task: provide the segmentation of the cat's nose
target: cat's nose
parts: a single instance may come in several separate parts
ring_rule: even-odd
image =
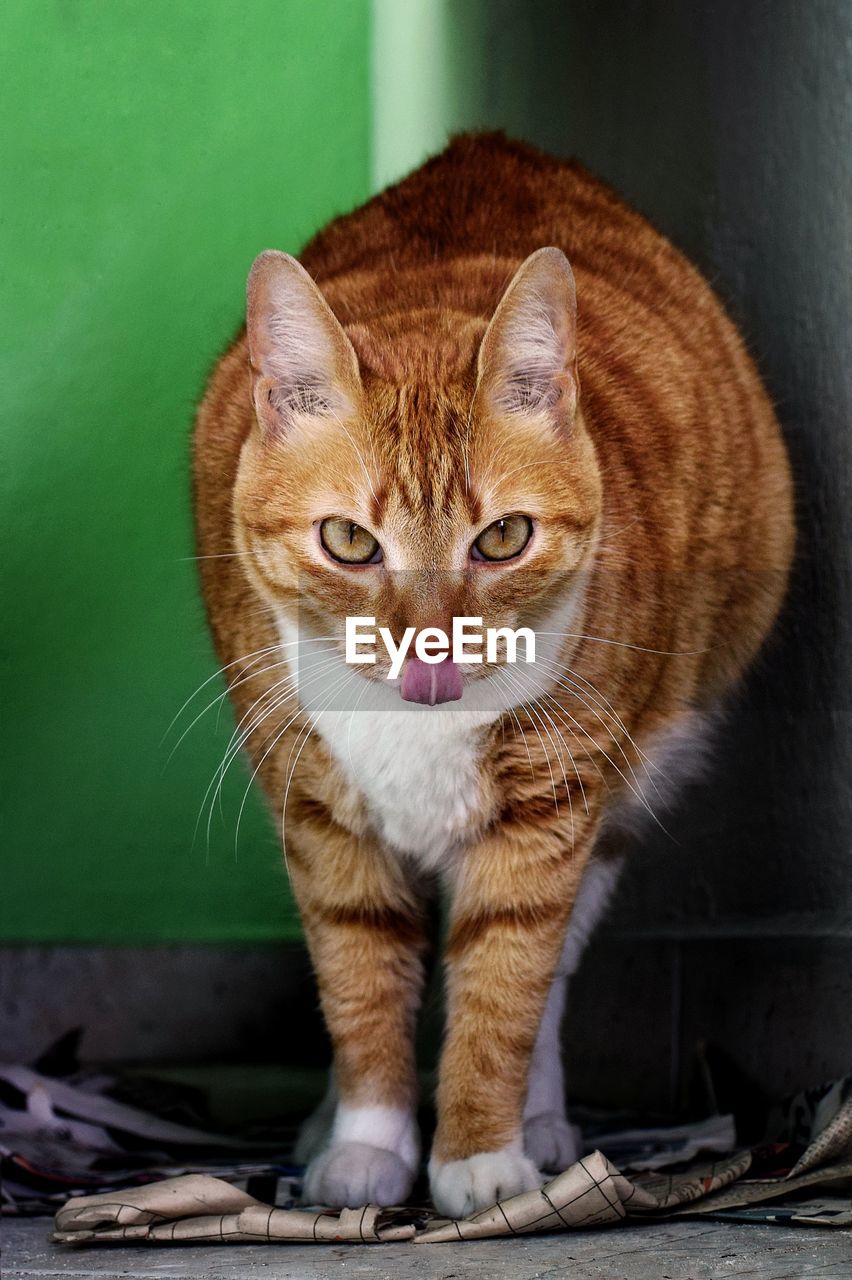
[[[406,701],[432,705],[461,699],[463,691],[460,667],[447,656],[437,663],[426,663],[416,656],[411,656],[406,660],[400,688],[401,697]]]

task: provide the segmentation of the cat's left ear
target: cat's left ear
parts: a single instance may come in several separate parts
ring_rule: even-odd
[[[352,415],[360,399],[361,383],[357,357],[349,339],[313,280],[297,260],[285,253],[270,250],[261,253],[252,266],[247,283],[247,330],[251,365],[253,398],[258,421],[264,433],[279,437],[286,435],[299,417],[344,418]]]
[[[565,255],[555,246],[538,250],[522,263],[504,294],[485,333],[479,352],[477,393],[495,413],[550,413],[560,424],[570,425],[576,410],[578,391],[576,367],[576,297],[573,273]]]

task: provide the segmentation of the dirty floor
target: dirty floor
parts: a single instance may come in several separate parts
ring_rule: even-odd
[[[326,1245],[130,1248],[93,1247],[70,1250],[48,1243],[49,1219],[3,1219],[1,1226],[3,1280],[57,1277],[78,1280],[102,1277],[112,1280],[274,1280],[309,1280],[313,1277],[337,1277],[364,1280],[520,1280],[553,1280],[564,1275],[572,1280],[720,1280],[724,1277],[758,1277],[762,1280],[852,1280],[852,1232],[827,1228],[735,1224],[698,1221],[643,1225],[563,1235],[458,1244],[346,1246]]]

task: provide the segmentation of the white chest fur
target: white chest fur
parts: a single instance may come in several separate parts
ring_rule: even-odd
[[[364,797],[379,836],[397,850],[414,856],[426,868],[435,869],[447,860],[463,840],[480,802],[480,753],[481,727],[476,718],[455,706],[444,711],[439,707],[406,706],[396,696],[396,706],[386,710],[355,710],[350,716],[320,715],[316,727],[339,764]]]

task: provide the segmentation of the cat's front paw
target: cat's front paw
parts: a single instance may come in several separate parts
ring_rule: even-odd
[[[415,1175],[406,1163],[393,1151],[359,1142],[344,1142],[335,1145],[315,1158],[308,1167],[303,1184],[303,1199],[305,1203],[337,1208],[357,1208],[369,1204],[388,1206],[401,1204],[410,1193]]]
[[[519,1193],[538,1188],[543,1180],[536,1166],[520,1152],[512,1150],[479,1153],[468,1158],[442,1163],[433,1157],[429,1166],[430,1187],[433,1202],[439,1213],[451,1218],[463,1218]]]
[[[524,1152],[538,1168],[550,1172],[562,1172],[579,1159],[582,1151],[581,1134],[579,1128],[557,1113],[543,1113],[524,1121]]]

